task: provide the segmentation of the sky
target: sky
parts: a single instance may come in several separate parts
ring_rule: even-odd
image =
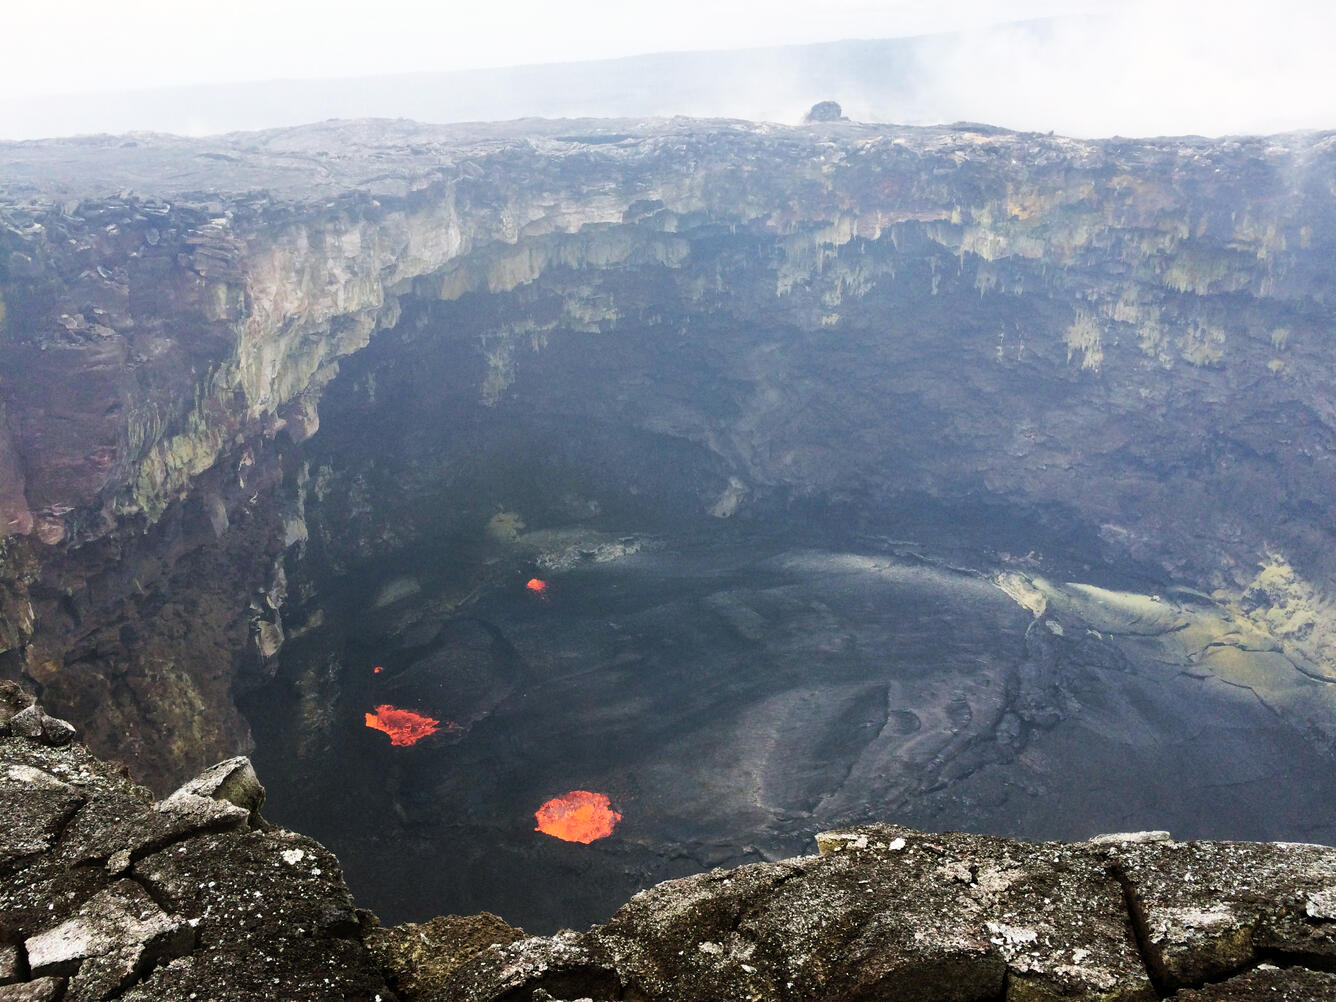
[[[122,115],[99,126],[92,98],[82,119],[66,115],[77,104],[51,95],[96,94],[209,83],[361,77],[400,72],[438,72],[606,58],[665,51],[718,50],[966,30],[932,65],[918,68],[916,123],[964,119],[1076,135],[1222,134],[1336,127],[1336,61],[1329,53],[1336,35],[1336,4],[1329,0],[748,0],[675,0],[671,3],[630,0],[434,0],[230,0],[225,5],[186,0],[3,0],[0,28],[9,39],[0,72],[0,139],[108,129],[173,127]],[[763,100],[766,81],[757,81],[755,107],[734,101],[749,118],[774,112]],[[841,94],[849,112],[893,116],[897,110],[860,105],[858,94]],[[1036,18],[1054,18],[1043,37],[1005,24]],[[710,110],[682,106],[676,113],[709,115]]]
[[[1100,7],[1105,0],[684,0],[667,3],[630,0],[256,0],[205,3],[198,0],[6,0],[0,20],[6,35],[29,43],[7,48],[0,66],[0,92],[9,100],[38,95],[211,82],[361,76],[395,72],[442,71],[614,57],[653,52],[736,48],[929,33],[1013,19],[1067,13]]]

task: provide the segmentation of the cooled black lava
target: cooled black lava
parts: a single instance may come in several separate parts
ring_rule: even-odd
[[[462,613],[442,615],[440,602],[452,587],[448,546],[399,568],[420,590],[376,609],[377,581],[346,585],[347,617],[294,641],[284,660],[297,685],[253,708],[259,768],[270,784],[275,820],[309,831],[338,851],[358,898],[390,921],[489,909],[533,931],[602,920],[633,891],[673,875],[810,851],[814,831],[878,817],[919,826],[1071,838],[1132,826],[1263,839],[1303,830],[1336,835],[1336,816],[1303,812],[1312,785],[1332,786],[1323,759],[1251,698],[1204,698],[1194,681],[1123,648],[1055,650],[1033,640],[1031,615],[984,578],[883,545],[880,552],[785,547],[773,538],[722,527],[693,539],[633,539],[640,549],[600,564],[591,559],[548,574],[547,602],[524,587],[531,564],[522,559]],[[624,818],[611,836],[588,845],[563,843],[534,831],[534,812],[547,798],[575,788],[604,792]],[[363,713],[378,702],[410,707],[457,726],[403,748],[363,725]],[[336,706],[312,708],[300,688],[323,671],[338,674]],[[313,752],[310,713],[329,710],[326,738]],[[1037,671],[1060,680],[1048,690],[1025,679]]]

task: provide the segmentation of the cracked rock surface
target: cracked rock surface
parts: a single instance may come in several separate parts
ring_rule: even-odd
[[[0,1000],[8,1002],[208,999],[394,999],[362,942],[363,926],[333,855],[310,839],[269,826],[257,815],[264,791],[244,758],[220,763],[161,802],[76,744],[55,745],[41,733],[0,738]]]
[[[1334,924],[1306,910],[1336,887],[1336,851],[1327,847],[1241,843],[1175,843],[1162,833],[1103,837],[1089,842],[1028,844],[987,836],[923,833],[892,825],[870,825],[821,835],[819,856],[712,872],[665,883],[638,894],[607,923],[581,935],[570,933],[491,947],[434,990],[417,997],[435,999],[809,999],[1094,1000],[1330,998],[1332,963],[1322,951]]]
[[[1325,1002],[1336,996],[1336,975],[1299,968],[1282,969],[1271,965],[1265,965],[1253,971],[1199,989],[1182,991],[1174,997],[1184,1002],[1246,1002],[1250,1000],[1266,999],[1275,1002]]]
[[[1336,853],[1326,847],[1288,844],[1270,845],[1198,842],[1182,844],[1167,842],[1116,847],[1109,852],[1112,869],[1126,888],[1146,948],[1145,955],[1151,972],[1166,990],[1218,979],[1264,958],[1336,969],[1336,923],[1329,904],[1336,886]]]

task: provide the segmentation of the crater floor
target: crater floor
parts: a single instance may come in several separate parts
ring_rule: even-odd
[[[391,922],[487,910],[536,932],[603,921],[635,891],[669,877],[802,853],[819,830],[871,820],[1034,838],[1081,839],[1100,832],[1155,827],[1179,836],[1326,841],[1336,840],[1336,789],[1326,756],[1271,701],[1285,698],[1276,681],[1256,692],[1207,656],[1233,628],[1224,613],[1197,595],[1142,595],[1124,587],[1135,575],[1103,573],[1107,589],[1057,584],[941,541],[837,538],[832,533],[712,521],[688,533],[612,533],[588,526],[517,533],[488,549],[489,584],[459,605],[460,577],[479,574],[446,542],[349,580],[326,603],[341,610],[284,647],[284,683],[247,706],[276,821],[309,832],[338,852],[357,898]],[[534,813],[544,801],[574,789],[604,793],[622,818],[611,835],[587,845],[563,842],[535,831]],[[441,722],[437,732],[405,747],[366,725],[365,715],[381,704],[410,709]],[[334,706],[314,706],[314,680],[339,678]]]

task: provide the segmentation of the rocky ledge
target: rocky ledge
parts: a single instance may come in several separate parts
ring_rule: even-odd
[[[1031,844],[961,833],[928,834],[882,823],[822,834],[816,856],[705,873],[649,888],[589,932],[530,938],[492,916],[450,917],[387,929],[355,907],[334,856],[311,839],[267,825],[259,813],[265,793],[246,759],[221,762],[161,801],[72,741],[72,727],[46,715],[15,685],[0,692],[0,961],[0,1002],[211,999],[520,1000],[584,999],[1097,1000],[1327,1000],[1336,993],[1336,849],[1316,845],[1173,841],[1163,832],[1101,836],[1080,844]]]
[[[363,942],[366,917],[355,910],[335,857],[313,840],[269,826],[258,814],[265,794],[246,758],[221,762],[158,803],[121,771],[91,756],[67,731],[7,683],[0,694],[0,812],[6,820],[0,832],[0,1000],[7,1002],[79,1002],[116,998],[139,1000],[393,998]],[[51,723],[36,732],[24,723],[34,717]]]

